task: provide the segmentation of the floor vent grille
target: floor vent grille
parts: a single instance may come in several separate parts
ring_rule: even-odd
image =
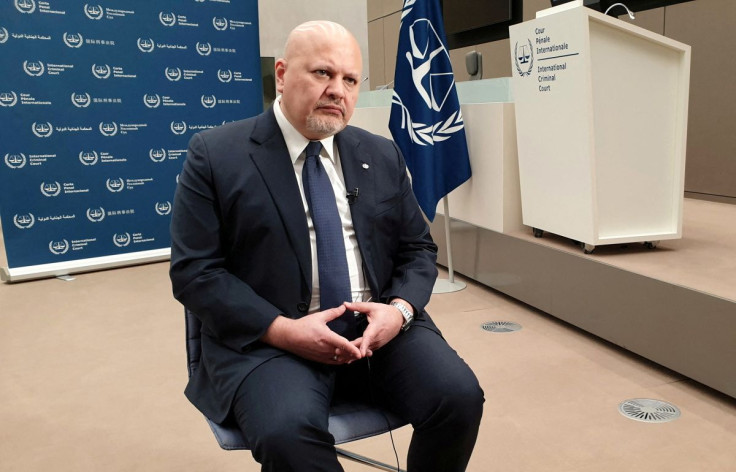
[[[626,417],[638,421],[650,423],[662,423],[672,421],[680,417],[681,413],[677,407],[669,403],[659,400],[638,398],[640,399],[634,399],[626,400],[619,405],[619,412]]]
[[[522,326],[518,323],[506,321],[493,321],[487,322],[482,324],[482,329],[490,332],[501,333],[515,332],[521,330]]]

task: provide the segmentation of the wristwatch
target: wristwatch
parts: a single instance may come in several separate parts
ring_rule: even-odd
[[[398,309],[401,313],[404,319],[404,322],[401,327],[401,332],[407,331],[410,327],[414,319],[414,315],[411,310],[406,307],[403,303],[397,302],[391,302],[390,305]]]

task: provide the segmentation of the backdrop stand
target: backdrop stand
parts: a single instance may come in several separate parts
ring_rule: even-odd
[[[432,293],[434,294],[445,293],[450,293],[462,290],[467,287],[463,281],[454,281],[454,272],[452,258],[452,254],[450,230],[450,222],[448,196],[446,194],[443,199],[444,213],[446,247],[447,249],[447,257],[448,279],[442,279],[438,278],[435,282]]]

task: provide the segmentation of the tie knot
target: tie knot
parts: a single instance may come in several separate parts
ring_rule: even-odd
[[[313,156],[318,157],[321,151],[322,147],[322,143],[319,141],[310,141],[305,150],[306,157],[308,158]]]

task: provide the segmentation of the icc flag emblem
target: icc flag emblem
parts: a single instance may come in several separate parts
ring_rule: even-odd
[[[412,114],[417,104],[410,106],[405,105],[402,94],[395,90],[391,101],[402,109],[402,128],[405,128],[412,142],[420,146],[431,145],[448,139],[455,133],[464,129],[462,114],[459,109],[444,110],[445,103],[454,91],[455,83],[448,52],[431,22],[425,18],[419,18],[409,28],[410,50],[406,51],[403,63],[410,73],[415,95],[420,97],[426,108],[439,114],[440,121],[433,123],[427,123]]]

